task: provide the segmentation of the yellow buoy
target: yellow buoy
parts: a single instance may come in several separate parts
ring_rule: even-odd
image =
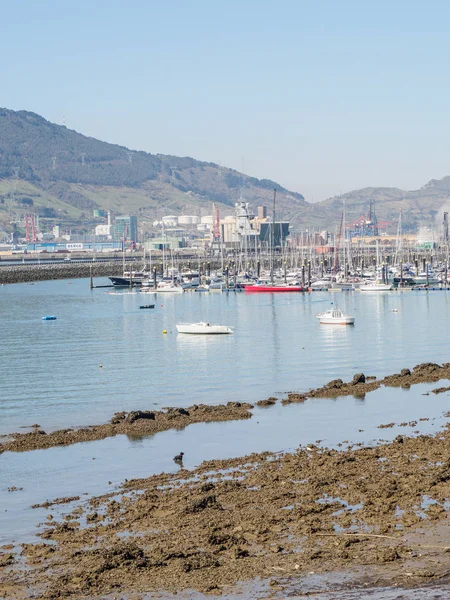
[[[167,334],[167,330],[163,330],[162,332],[163,334]]]

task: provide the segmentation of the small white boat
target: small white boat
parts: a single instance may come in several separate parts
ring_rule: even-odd
[[[387,284],[377,281],[369,283],[368,283],[364,285],[361,285],[359,289],[363,292],[369,292],[374,291],[381,292],[388,291],[392,290],[393,286],[393,284]]]
[[[183,287],[182,286],[175,283],[166,282],[162,281],[164,282],[159,282],[157,285],[156,292],[173,293],[183,293],[184,291]]]
[[[325,324],[352,325],[355,321],[355,318],[351,316],[343,314],[339,308],[334,308],[322,313],[316,315],[320,323]]]
[[[191,334],[230,334],[234,332],[231,327],[223,325],[214,325],[208,322],[198,322],[200,323],[186,324],[188,323],[177,324],[176,326],[178,333]]]

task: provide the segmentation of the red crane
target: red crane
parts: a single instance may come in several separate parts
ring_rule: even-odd
[[[25,222],[26,242],[28,243],[32,242],[35,243],[37,239],[34,215],[27,215],[29,214],[25,215]]]
[[[220,222],[219,207],[214,203],[213,202],[214,218],[213,237],[214,241],[218,241],[220,238]]]

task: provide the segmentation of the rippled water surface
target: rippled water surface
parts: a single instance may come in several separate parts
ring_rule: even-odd
[[[105,289],[89,290],[89,281],[83,280],[43,282],[36,285],[20,284],[0,287],[0,434],[36,423],[47,429],[104,422],[116,411],[198,403],[216,404],[232,400],[253,401],[289,391],[304,391],[336,377],[349,378],[357,371],[380,376],[423,361],[449,361],[448,341],[450,330],[449,293],[442,291],[361,294],[357,292],[265,295],[188,293],[182,294],[107,294]],[[189,336],[176,334],[175,323],[204,320],[234,326],[235,334],[228,336]],[[357,318],[354,327],[320,325],[314,315],[329,308],[331,301]],[[140,310],[138,305],[156,303],[155,310]],[[56,315],[57,321],[41,321],[42,315]]]

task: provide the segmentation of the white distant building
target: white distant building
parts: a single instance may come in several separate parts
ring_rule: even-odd
[[[194,226],[200,223],[200,219],[198,216],[190,215],[182,215],[178,217],[178,223],[179,225],[190,226]]]
[[[163,216],[162,218],[162,222],[165,227],[176,227],[178,224],[178,217],[175,215],[169,215],[167,216]]]
[[[95,236],[110,236],[110,231],[111,227],[109,225],[105,224],[100,224],[95,227]]]
[[[253,247],[258,236],[258,232],[253,226],[254,215],[248,203],[242,201],[235,204],[235,215],[226,216],[220,223],[221,237],[225,244],[245,246]]]
[[[61,226],[57,225],[53,227],[52,232],[54,237],[58,239],[60,238],[60,227]]]
[[[201,224],[207,224],[211,226],[214,224],[214,216],[212,215],[209,215],[201,217]]]
[[[111,228],[112,228],[111,223],[111,215],[110,211],[108,211],[107,220],[107,224],[101,224],[96,226],[95,229],[95,236],[101,236],[109,238],[107,239],[112,239]]]

